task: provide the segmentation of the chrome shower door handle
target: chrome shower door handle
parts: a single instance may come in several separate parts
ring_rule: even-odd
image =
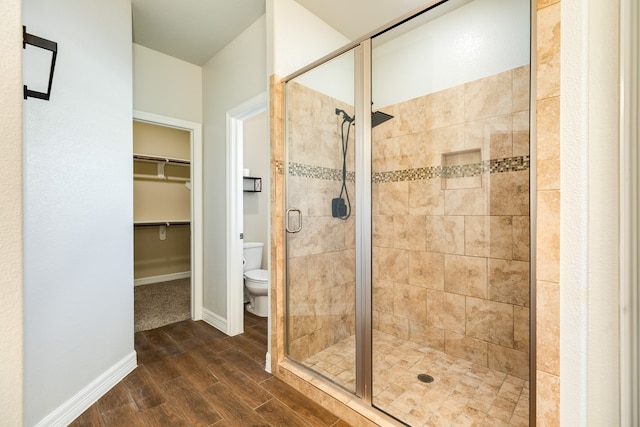
[[[302,230],[302,225],[301,212],[299,209],[295,208],[290,208],[286,210],[285,221],[285,228],[288,233],[297,233]],[[296,229],[291,229],[290,226],[290,217],[291,213],[297,213],[298,220],[298,224]]]

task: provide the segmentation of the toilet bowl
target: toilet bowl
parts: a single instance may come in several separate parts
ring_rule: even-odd
[[[245,272],[244,277],[245,277],[244,284],[249,298],[249,302],[246,307],[247,311],[259,317],[268,317],[268,307],[269,303],[268,299],[269,279],[269,274],[268,270],[259,269]]]
[[[268,293],[269,285],[269,274],[268,270],[260,269],[262,261],[262,252],[264,244],[259,242],[245,242],[243,252],[244,288],[245,294],[246,310],[254,315],[267,318],[269,309]]]

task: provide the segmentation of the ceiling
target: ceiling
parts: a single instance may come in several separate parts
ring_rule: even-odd
[[[204,64],[255,21],[265,13],[265,0],[132,0],[133,30],[133,42],[200,66]]]
[[[383,26],[393,20],[426,4],[428,0],[300,0],[294,0],[351,40],[357,39]]]
[[[265,13],[265,0],[132,0],[133,28],[133,41],[138,44],[197,65],[203,65],[249,26]],[[295,0],[301,5],[309,10],[349,39],[354,40],[380,27],[398,17],[425,4],[425,0]]]

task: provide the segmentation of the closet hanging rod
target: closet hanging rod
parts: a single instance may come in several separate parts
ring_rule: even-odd
[[[190,178],[177,177],[152,175],[142,174],[134,174],[133,177],[135,179],[146,180],[165,181],[184,182],[184,183],[192,181],[191,180]]]
[[[169,220],[167,221],[134,221],[134,227],[143,227],[154,226],[152,227],[161,226],[166,226],[185,225],[189,225],[191,220]]]
[[[152,163],[163,163],[184,166],[189,166],[191,162],[187,159],[176,158],[157,156],[150,155],[144,154],[140,154],[134,153],[133,156],[134,160]]]

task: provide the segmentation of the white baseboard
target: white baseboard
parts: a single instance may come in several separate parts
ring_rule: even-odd
[[[134,351],[128,355],[100,376],[62,405],[51,413],[37,424],[36,427],[67,426],[123,379],[136,368],[137,364],[136,352]]]
[[[272,373],[271,366],[271,357],[270,352],[268,352],[266,353],[265,364],[265,371],[269,373]]]
[[[219,330],[228,335],[228,327],[226,319],[210,311],[203,307],[203,316],[202,320]]]
[[[136,279],[134,281],[134,286],[137,286],[150,284],[180,279],[187,278],[191,277],[191,271],[187,271],[185,272],[173,273],[169,274],[149,277]]]

